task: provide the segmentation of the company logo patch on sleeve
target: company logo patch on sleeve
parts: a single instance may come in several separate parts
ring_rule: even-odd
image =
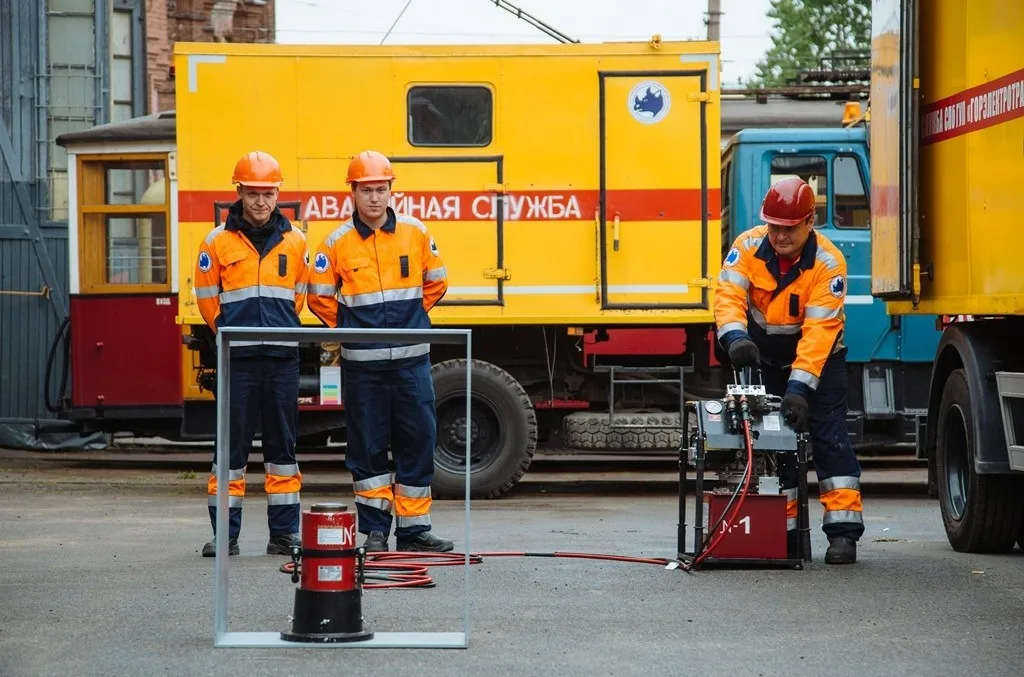
[[[431,236],[429,245],[431,253],[435,256],[439,256],[439,251],[437,246],[433,238]]]
[[[734,247],[728,253],[724,261],[724,265],[728,266],[732,266],[736,264],[740,257],[740,253],[738,249]]]
[[[841,275],[836,275],[830,282],[830,291],[833,296],[837,298],[842,298],[845,294],[845,278]]]
[[[315,258],[314,269],[317,272],[321,273],[326,272],[329,266],[329,262],[326,254],[322,252],[318,252]]]
[[[310,259],[308,250],[307,249],[304,253],[304,265],[308,268],[310,263]]]
[[[211,269],[212,265],[212,259],[208,252],[204,251],[201,251],[198,258],[198,266],[199,270],[203,272],[207,272]]]

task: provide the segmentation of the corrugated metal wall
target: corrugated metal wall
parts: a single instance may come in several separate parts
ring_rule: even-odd
[[[73,84],[92,84],[97,80],[95,32],[83,36],[83,22],[95,29],[96,3],[92,0],[50,0],[42,2],[0,2],[0,420],[35,420],[55,417],[47,408],[44,380],[49,349],[67,312],[67,236],[66,205],[53,195],[54,169],[61,169],[59,160],[53,159],[52,122],[61,117],[62,108],[90,108],[79,117],[90,124],[98,121],[93,113],[93,92],[76,93]],[[68,54],[68,45],[76,43],[85,47],[68,63],[59,64],[70,74],[61,81],[69,85],[65,92],[55,91],[53,69],[58,55]],[[57,351],[49,398],[56,398],[64,369],[63,350]],[[48,41],[46,37],[57,21],[74,22],[74,30],[61,30]]]

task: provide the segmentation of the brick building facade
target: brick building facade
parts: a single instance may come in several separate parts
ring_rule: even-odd
[[[171,75],[171,57],[175,41],[204,42],[245,42],[272,43],[275,39],[275,0],[146,0],[145,15],[147,72],[146,81],[149,113],[174,109],[174,81]]]

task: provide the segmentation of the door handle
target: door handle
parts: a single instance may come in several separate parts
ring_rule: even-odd
[[[595,298],[597,303],[601,304],[601,263],[602,259],[600,210],[599,206],[595,211],[594,221],[595,225],[595,279]]]
[[[614,217],[613,226],[613,251],[619,251],[620,227],[620,217],[619,212],[616,212]]]

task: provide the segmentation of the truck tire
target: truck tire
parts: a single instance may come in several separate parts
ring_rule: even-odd
[[[470,494],[473,499],[492,499],[507,493],[517,484],[529,467],[537,446],[538,430],[536,414],[528,394],[519,382],[507,372],[493,364],[473,359],[472,383],[472,421],[469,427],[472,432]],[[465,495],[465,393],[466,359],[453,359],[434,365],[432,371],[434,381],[438,428],[434,479],[432,485],[432,495],[439,499],[462,499]]]
[[[976,441],[972,412],[972,399],[964,369],[957,369],[950,373],[944,386],[937,418],[936,472],[940,509],[948,540],[955,551],[973,553],[1002,553],[1010,551],[1021,532],[1024,503],[1020,496],[1021,485],[1018,478],[1005,475],[978,475],[974,467],[974,449]]]
[[[608,413],[590,412],[579,412],[567,416],[562,420],[562,439],[569,448],[588,450],[679,450],[681,441],[681,431],[654,427],[657,426],[679,426],[679,413],[663,412],[616,413],[614,423],[619,424],[646,426],[648,428],[615,428],[610,424]]]

